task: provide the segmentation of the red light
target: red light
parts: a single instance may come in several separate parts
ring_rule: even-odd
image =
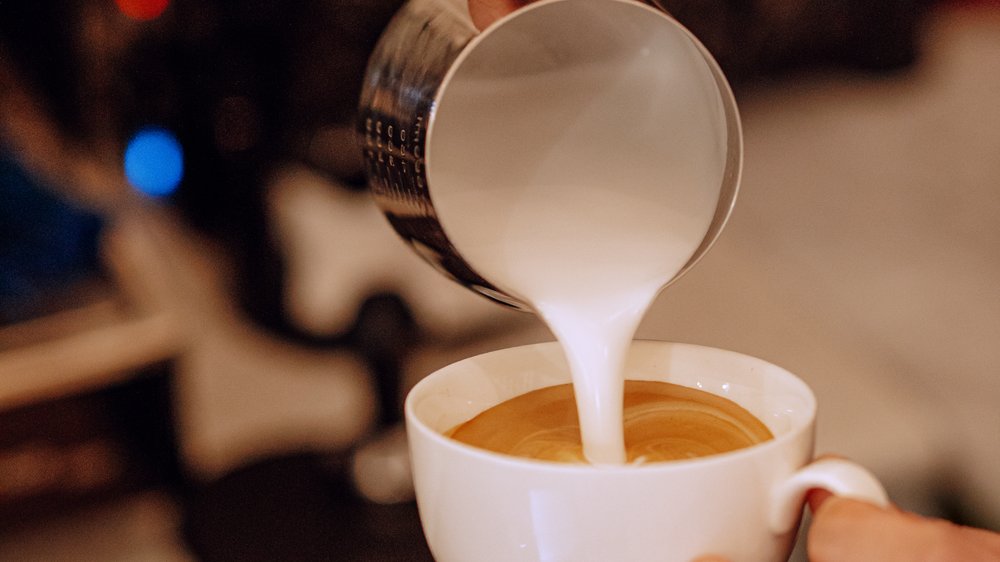
[[[115,0],[115,2],[122,13],[131,18],[142,21],[147,21],[155,19],[160,16],[169,4],[169,0]]]

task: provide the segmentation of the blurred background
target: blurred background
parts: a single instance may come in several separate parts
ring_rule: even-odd
[[[534,317],[500,307],[444,280],[398,241],[367,196],[354,119],[367,56],[400,0],[51,0],[44,2],[0,2],[0,560],[429,560],[411,499],[399,424],[404,391],[431,370],[476,352],[552,338]],[[734,217],[716,247],[693,271],[663,293],[641,327],[638,336],[726,347],[778,363],[808,380],[821,402],[818,448],[855,458],[879,475],[895,501],[909,510],[1000,530],[1000,229],[1000,1],[664,0],[664,5],[703,40],[730,76],[741,104],[746,144],[744,182]]]

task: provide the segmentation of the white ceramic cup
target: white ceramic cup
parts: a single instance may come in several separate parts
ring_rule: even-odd
[[[729,351],[686,344],[640,341],[633,344],[626,367],[628,379],[665,381],[700,389],[732,399],[766,423],[775,439],[746,449],[698,459],[633,466],[598,466],[563,464],[522,459],[481,450],[446,438],[443,433],[490,407],[531,390],[571,381],[562,352],[555,342],[495,351],[457,362],[430,375],[415,386],[406,400],[406,417],[416,495],[423,528],[431,550],[437,562],[537,561],[541,562],[686,561],[708,554],[725,556],[734,562],[786,560],[792,547],[807,490],[817,488],[883,505],[888,502],[884,489],[867,470],[843,459],[812,462],[817,401],[806,384],[784,369],[759,359]]]

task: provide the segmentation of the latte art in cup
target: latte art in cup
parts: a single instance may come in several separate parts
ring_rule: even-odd
[[[624,408],[624,432],[627,463],[638,464],[697,458],[744,448],[772,439],[771,431],[748,411],[730,400],[701,390],[664,382],[630,380],[625,383]],[[588,463],[584,456],[576,405],[571,384],[564,384],[539,389],[516,397],[491,408],[453,429],[449,434],[455,440],[493,452],[539,460],[574,463]]]

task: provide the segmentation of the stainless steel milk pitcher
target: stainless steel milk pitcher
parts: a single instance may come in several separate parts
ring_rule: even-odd
[[[473,26],[465,0],[409,0],[392,19],[371,56],[361,97],[358,128],[371,192],[395,231],[431,264],[456,281],[495,300],[517,308],[528,309],[520,298],[482,276],[462,255],[460,242],[450,238],[439,217],[437,186],[436,135],[464,136],[448,146],[466,147],[465,160],[492,158],[498,149],[503,151],[511,166],[521,165],[514,146],[497,147],[491,137],[490,112],[503,118],[519,100],[514,99],[470,112],[470,127],[450,126],[447,132],[434,130],[444,94],[458,81],[478,80],[485,74],[505,75],[496,80],[531,80],[539,73],[578,68],[598,85],[606,78],[588,69],[604,65],[624,80],[615,69],[642,57],[655,59],[664,69],[679,68],[674,75],[655,82],[666,97],[659,103],[668,106],[674,86],[685,84],[690,67],[707,76],[713,112],[718,114],[719,175],[712,188],[718,190],[718,203],[710,227],[700,246],[677,277],[692,266],[717,238],[732,209],[738,187],[742,161],[742,138],[738,113],[730,88],[717,64],[697,39],[658,7],[630,0],[541,0],[517,10],[481,32]],[[666,153],[676,132],[703,124],[685,122],[687,112],[682,107],[669,119],[638,114],[595,130],[595,135],[623,138],[620,150],[612,143],[587,160],[630,149],[629,141],[642,148],[652,143],[666,143]],[[615,159],[629,175],[636,167],[650,166],[640,180],[656,172],[656,158],[636,157],[635,161]],[[526,118],[511,131],[523,130],[526,139],[549,132],[533,130],[535,120]],[[610,101],[606,112],[624,111],[627,104]],[[540,52],[532,51],[532,43],[551,45]],[[518,66],[517,75],[506,76],[507,68]],[[689,62],[677,63],[675,50]],[[699,101],[693,93],[682,102]],[[568,166],[565,174],[573,174],[577,166]],[[656,126],[663,132],[641,132]],[[470,184],[490,181],[480,177]]]

